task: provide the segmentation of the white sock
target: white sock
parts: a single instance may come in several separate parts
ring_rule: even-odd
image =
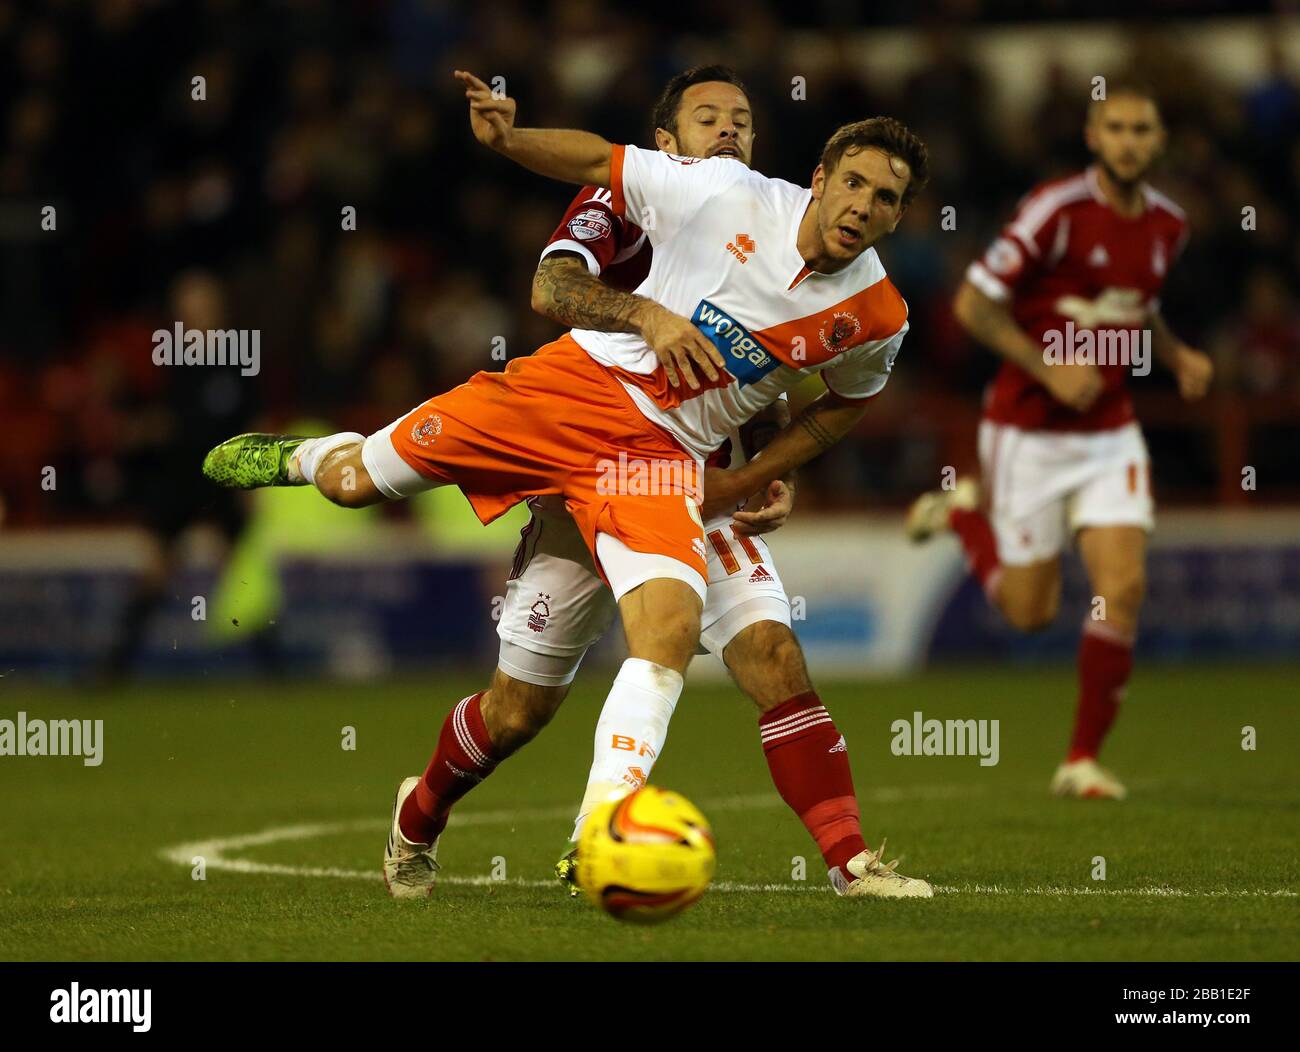
[[[290,457],[287,474],[290,482],[296,484],[314,484],[315,471],[325,455],[344,444],[364,441],[365,436],[355,432],[343,432],[317,438],[310,438],[301,443]]]
[[[643,659],[629,658],[623,663],[604,705],[596,727],[593,762],[571,840],[577,842],[585,818],[596,806],[621,792],[629,792],[646,781],[665,743],[669,724],[684,684],[682,675],[674,670]]]

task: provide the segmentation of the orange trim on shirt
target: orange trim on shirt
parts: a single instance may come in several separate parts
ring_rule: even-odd
[[[623,188],[623,171],[626,146],[614,143],[611,150],[610,165],[610,189],[612,197],[612,203],[615,214],[622,216],[626,216],[626,204]]]
[[[625,384],[638,388],[651,398],[658,407],[668,410],[677,408],[685,402],[697,397],[712,389],[724,387],[736,381],[725,369],[718,371],[718,379],[710,382],[697,367],[696,374],[700,387],[692,390],[684,378],[680,378],[680,386],[673,388],[669,382],[666,371],[661,365],[649,374],[636,373],[617,366],[604,366],[608,371]]]
[[[886,276],[879,281],[835,304],[807,316],[753,332],[753,336],[777,359],[796,369],[829,362],[842,353],[862,344],[892,337],[901,330],[907,318],[907,309],[903,298]],[[799,356],[793,355],[796,348],[802,352]]]
[[[793,289],[803,280],[813,272],[805,265],[804,265],[788,287],[788,291]]]

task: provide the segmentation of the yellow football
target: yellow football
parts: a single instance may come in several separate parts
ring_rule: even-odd
[[[680,794],[647,785],[623,797],[598,806],[588,817],[580,835],[577,854],[577,882],[589,899],[614,918],[640,923],[658,923],[677,915],[701,897],[714,875],[716,856],[712,829],[703,814]]]

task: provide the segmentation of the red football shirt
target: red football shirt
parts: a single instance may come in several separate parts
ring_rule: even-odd
[[[1121,216],[1105,201],[1094,166],[1075,176],[1039,186],[1023,199],[1015,216],[981,258],[969,266],[966,278],[991,299],[1009,303],[1015,321],[1032,337],[1042,342],[1047,332],[1065,333],[1069,321],[1075,330],[1147,330],[1167,272],[1187,241],[1185,214],[1165,196],[1144,185],[1145,211],[1136,217]],[[985,395],[984,418],[1028,430],[1094,431],[1121,427],[1135,418],[1125,379],[1130,366],[1117,363],[1098,365],[1106,386],[1090,409],[1082,414],[1056,401],[1044,386],[1015,364],[1005,361]]]
[[[615,213],[611,192],[604,188],[586,186],[576,196],[542,252],[542,257],[558,252],[576,253],[586,261],[590,273],[611,286],[624,291],[630,291],[641,285],[651,266],[652,246],[641,228]]]

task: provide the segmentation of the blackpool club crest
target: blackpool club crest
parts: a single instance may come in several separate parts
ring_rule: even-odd
[[[442,420],[437,414],[431,414],[418,421],[413,427],[411,433],[412,440],[416,445],[427,448],[433,444],[442,431]]]
[[[826,325],[819,328],[819,337],[825,349],[833,354],[838,353],[852,344],[852,340],[859,334],[862,325],[852,312],[842,311],[835,313],[828,333]]]

